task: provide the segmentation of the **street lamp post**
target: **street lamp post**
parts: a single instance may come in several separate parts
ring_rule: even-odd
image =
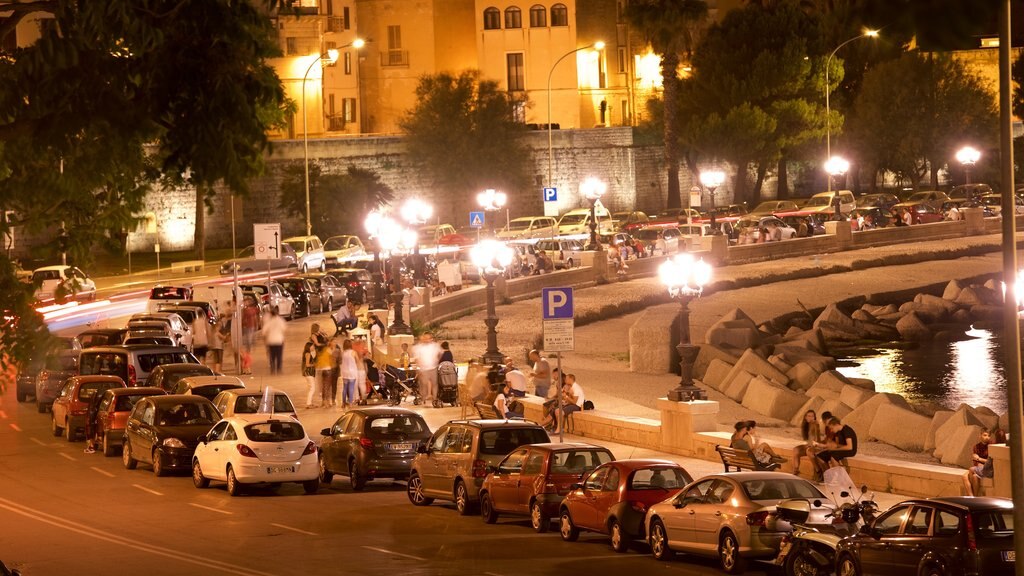
[[[406,201],[401,208],[401,212],[402,218],[414,228],[412,230],[415,235],[415,240],[413,248],[413,255],[414,265],[413,272],[415,281],[420,281],[425,280],[424,268],[425,267],[421,261],[419,244],[418,239],[418,227],[426,223],[433,216],[433,206],[417,198],[413,198]]]
[[[957,161],[963,165],[965,173],[965,184],[970,184],[970,179],[969,172],[970,168],[976,164],[980,158],[980,151],[970,146],[966,146],[957,151],[956,156]]]
[[[831,191],[832,180],[835,176],[844,175],[848,172],[850,165],[848,161],[841,157],[837,156],[833,156],[826,161],[824,166],[828,175],[829,191]],[[832,200],[835,210],[833,220],[840,221],[845,219],[841,211],[841,200],[838,193]]]
[[[373,243],[374,257],[374,268],[372,274],[372,278],[373,288],[370,297],[369,308],[379,310],[388,308],[384,296],[382,263],[380,256],[382,248],[380,237],[382,223],[386,217],[379,211],[374,210],[369,213],[364,222],[364,226]]]
[[[603,50],[605,45],[603,41],[598,41],[591,44],[567,52],[557,59],[550,69],[547,84],[547,120],[548,142],[548,185],[553,185],[553,145],[552,122],[552,93],[551,84],[554,71],[558,64],[567,57],[580,51],[592,48],[599,50]]]
[[[505,193],[491,189],[487,189],[477,194],[477,203],[487,214],[488,227],[492,238],[496,237],[496,230],[495,225],[498,212],[504,208],[507,202],[507,196]]]
[[[830,103],[830,94],[831,90],[829,78],[830,63],[838,51],[849,43],[859,39],[868,37],[875,38],[879,34],[878,30],[866,30],[861,34],[843,42],[832,51],[826,61],[825,72],[825,93],[826,115],[827,145],[827,149],[826,158],[831,158],[831,126]],[[829,178],[828,185],[828,191],[831,191],[831,178]]]
[[[411,334],[412,330],[404,321],[402,310],[403,296],[401,281],[401,256],[410,252],[416,243],[416,231],[408,228],[403,228],[400,223],[391,218],[386,217],[381,220],[379,240],[382,248],[388,252],[391,265],[391,279],[392,291],[390,298],[394,313],[393,321],[388,330],[388,334]]]
[[[304,159],[304,180],[306,215],[306,236],[311,235],[310,193],[309,186],[309,165],[308,142],[308,124],[306,106],[306,83],[309,74],[316,64],[321,64],[321,69],[325,66],[336,63],[340,53],[335,49],[331,49],[317,56],[307,69],[303,77],[302,84],[302,96]]]
[[[702,260],[695,260],[691,254],[679,254],[661,264],[659,268],[659,278],[667,288],[671,297],[678,299],[681,305],[679,321],[680,326],[679,341],[677,348],[680,358],[681,379],[679,385],[667,394],[668,400],[677,402],[707,399],[706,392],[693,383],[692,372],[694,362],[701,347],[691,344],[689,320],[689,302],[702,294],[703,287],[710,282],[712,270],[711,266]]]
[[[590,203],[590,219],[589,223],[590,233],[590,240],[586,250],[598,251],[602,249],[597,237],[596,204],[605,193],[607,188],[606,184],[602,180],[595,178],[587,178],[580,186],[580,190]]]
[[[486,292],[487,304],[487,315],[485,321],[487,328],[487,348],[481,358],[484,365],[501,364],[505,356],[498,350],[496,326],[499,320],[496,315],[495,294],[494,284],[497,278],[501,277],[513,259],[513,250],[504,243],[495,239],[485,239],[472,248],[470,254],[472,262],[478,267],[487,284]]]
[[[716,220],[715,197],[715,191],[725,181],[725,173],[719,170],[713,170],[709,171],[701,171],[699,178],[701,184],[708,190],[711,203],[710,209],[711,219],[710,225],[712,235],[717,235],[721,233]]]

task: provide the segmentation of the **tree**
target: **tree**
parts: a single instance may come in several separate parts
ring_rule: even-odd
[[[916,189],[920,181],[930,172],[931,187],[938,187],[938,174],[961,145],[970,142],[981,148],[995,144],[998,134],[997,113],[995,95],[987,90],[981,80],[958,61],[947,56],[912,52],[875,67],[865,76],[863,88],[855,103],[856,122],[850,125],[850,133],[859,155],[876,171],[891,171],[909,180]]]
[[[457,197],[472,198],[475,193],[488,188],[515,190],[530,186],[527,161],[530,154],[522,139],[525,126],[514,121],[512,99],[494,81],[481,79],[479,71],[467,70],[455,75],[446,72],[422,76],[416,89],[417,105],[401,119],[400,126],[407,136],[406,142],[410,159],[434,180],[435,185]]]
[[[313,233],[324,239],[337,234],[359,234],[365,217],[370,211],[392,202],[394,195],[392,189],[381,181],[379,175],[371,171],[351,166],[342,174],[324,174],[318,163],[311,163],[309,172],[311,224]],[[281,188],[280,205],[289,213],[298,217],[305,217],[305,200],[304,167],[303,163],[295,163],[285,167]]]
[[[639,32],[661,58],[661,68],[664,108],[664,154],[668,178],[667,208],[678,208],[682,206],[679,179],[679,163],[680,149],[678,109],[680,102],[680,80],[678,71],[682,55],[688,60],[694,48],[698,28],[707,16],[707,3],[701,0],[634,0],[627,4],[626,16],[631,26]]]

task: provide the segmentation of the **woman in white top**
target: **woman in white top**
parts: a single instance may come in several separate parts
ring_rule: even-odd
[[[511,418],[522,417],[523,413],[515,412],[511,411],[512,401],[511,384],[507,381],[505,381],[503,389],[497,396],[493,404],[498,414],[506,418]]]
[[[345,339],[343,343],[343,349],[340,364],[340,373],[343,383],[343,387],[342,408],[347,408],[350,403],[355,403],[356,399],[356,386],[359,375],[358,365],[361,361],[353,348],[351,339]]]

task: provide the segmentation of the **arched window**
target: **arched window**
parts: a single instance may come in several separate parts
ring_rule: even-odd
[[[547,12],[545,7],[541,5],[535,5],[530,8],[530,24],[531,28],[542,27],[547,27]]]
[[[484,30],[493,30],[501,28],[501,21],[500,23],[501,16],[500,11],[494,7],[489,7],[485,9],[483,14],[484,18]]]
[[[517,29],[522,28],[521,10],[518,7],[512,6],[505,10],[505,29]]]
[[[558,26],[568,26],[568,12],[567,7],[563,4],[559,3],[552,6],[551,11],[551,26],[555,27]]]

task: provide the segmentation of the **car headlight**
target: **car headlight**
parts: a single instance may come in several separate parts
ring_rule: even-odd
[[[176,438],[168,438],[162,441],[162,445],[169,448],[186,448],[185,444]]]

